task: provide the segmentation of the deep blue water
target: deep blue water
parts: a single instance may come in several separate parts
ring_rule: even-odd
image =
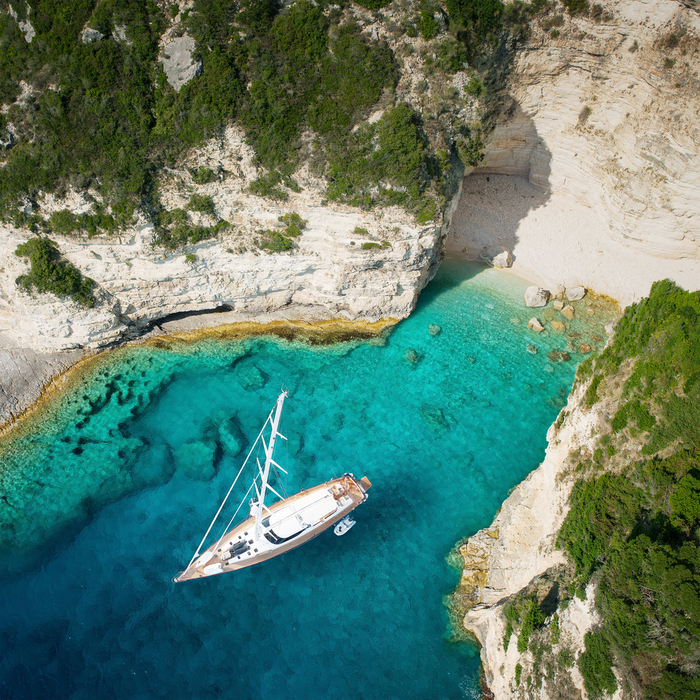
[[[479,698],[477,650],[451,640],[442,599],[459,580],[444,558],[458,540],[489,524],[510,489],[543,459],[546,429],[556,416],[573,381],[574,362],[550,364],[545,353],[566,343],[562,336],[533,336],[525,327],[530,315],[521,302],[525,283],[505,274],[448,261],[422,296],[417,311],[382,340],[317,347],[271,338],[224,342],[204,341],[167,350],[144,346],[122,349],[102,359],[66,394],[0,444],[0,536],[0,698],[288,698],[308,700],[333,698]],[[290,438],[279,459],[290,468],[289,493],[348,471],[372,480],[368,501],[355,511],[357,525],[341,539],[328,532],[303,547],[255,568],[178,585],[171,579],[186,565],[282,386],[289,390],[281,431]],[[539,347],[536,356],[525,351],[529,341]],[[438,336],[429,334],[430,323],[442,327]]]

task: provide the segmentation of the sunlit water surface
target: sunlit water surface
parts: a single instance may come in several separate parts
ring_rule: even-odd
[[[168,350],[145,346],[121,349],[96,364],[73,389],[2,445],[2,577],[0,581],[0,696],[12,698],[288,698],[308,700],[334,698],[478,698],[478,653],[469,645],[452,641],[443,599],[459,579],[444,559],[456,542],[488,524],[511,489],[543,459],[546,433],[571,385],[575,363],[549,363],[546,352],[563,346],[564,338],[527,332],[522,282],[503,273],[447,262],[422,296],[417,310],[384,340],[315,347],[273,339],[199,343]],[[329,531],[303,547],[258,567],[178,585],[171,580],[187,563],[282,386],[289,390],[281,430],[289,439],[278,459],[290,468],[289,493],[349,471],[373,481],[368,501],[356,511],[357,525],[341,539]],[[527,342],[539,347],[536,355],[526,352]],[[428,332],[431,323],[441,327],[438,336]]]

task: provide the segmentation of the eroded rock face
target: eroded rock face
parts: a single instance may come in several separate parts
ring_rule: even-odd
[[[597,22],[590,17],[563,15],[564,23],[555,38],[533,21],[530,39],[516,57],[510,83],[497,94],[500,106],[494,129],[486,135],[485,162],[465,180],[463,196],[448,243],[448,251],[464,251],[477,260],[483,247],[498,244],[513,250],[513,268],[548,288],[586,286],[628,304],[646,295],[652,282],[668,276],[688,290],[700,287],[700,111],[700,83],[695,52],[700,43],[700,14],[673,0],[663,2],[610,0],[602,2],[607,19]]]
[[[503,643],[506,622],[502,612],[504,604],[539,575],[565,561],[563,555],[556,547],[556,537],[568,510],[568,498],[575,480],[569,469],[569,450],[590,444],[602,420],[597,412],[580,409],[586,386],[582,385],[573,392],[566,408],[569,415],[559,430],[552,426],[548,434],[549,444],[544,462],[511,493],[491,526],[475,534],[460,548],[465,564],[461,583],[471,600],[471,607],[464,619],[464,626],[476,636],[482,647],[481,653],[486,683],[496,700],[508,700],[523,696],[514,681],[516,665],[523,661],[515,643],[511,643],[505,651]],[[562,615],[562,631],[570,648],[583,648],[583,637],[597,618],[591,602],[595,597],[591,589],[587,603],[575,602],[572,610]],[[584,687],[579,673],[573,673],[573,680],[579,691]],[[550,698],[544,687],[537,697]]]
[[[28,262],[14,255],[15,248],[31,234],[0,227],[0,257],[7,262],[0,273],[0,326],[18,345],[44,352],[82,347],[97,348],[135,336],[152,322],[172,314],[230,307],[230,313],[217,315],[217,323],[256,319],[321,320],[331,318],[374,321],[384,318],[403,318],[413,310],[420,292],[435,273],[442,254],[443,231],[438,224],[418,225],[413,216],[396,207],[367,213],[349,206],[325,204],[323,184],[301,171],[295,175],[303,191],[290,194],[288,202],[276,203],[248,193],[249,182],[260,174],[241,132],[231,126],[224,136],[194,153],[187,167],[207,166],[227,173],[222,179],[196,187],[187,169],[167,174],[159,190],[167,209],[185,208],[192,189],[213,199],[216,215],[233,225],[218,238],[172,252],[153,246],[154,228],[145,220],[127,232],[88,239],[53,236],[65,258],[98,283],[99,305],[89,310],[49,294],[29,295],[18,288],[14,279],[27,271]],[[259,230],[280,227],[279,216],[294,211],[308,222],[291,253],[268,254],[255,245]],[[46,214],[69,206],[78,213],[91,205],[80,196],[73,194],[60,201],[47,195],[41,206]],[[388,242],[388,246],[366,250],[361,247],[367,240]],[[354,232],[357,226],[367,230],[369,236]]]

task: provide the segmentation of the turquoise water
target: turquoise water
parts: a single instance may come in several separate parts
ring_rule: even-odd
[[[546,429],[557,415],[573,379],[574,363],[549,363],[546,352],[564,347],[563,336],[533,336],[524,326],[530,316],[521,301],[525,284],[500,272],[446,262],[422,297],[417,311],[382,340],[317,347],[272,338],[199,343],[168,350],[145,346],[121,349],[96,364],[70,392],[1,446],[0,696],[12,698],[319,698],[479,698],[477,650],[451,640],[442,600],[459,579],[444,558],[458,540],[489,524],[510,489],[543,459]],[[175,585],[171,580],[187,563],[282,386],[290,390],[280,430],[290,438],[281,460],[290,467],[289,493],[348,471],[373,481],[368,501],[355,511],[357,525],[341,539],[328,532],[303,547],[262,565],[228,575]],[[439,324],[441,333],[430,335],[429,324]],[[525,350],[528,342],[539,347],[536,355]]]

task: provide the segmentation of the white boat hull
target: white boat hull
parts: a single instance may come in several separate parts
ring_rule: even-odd
[[[266,515],[257,537],[255,533],[256,521],[255,515],[250,517],[228,532],[192,562],[189,567],[175,578],[176,582],[207,577],[249,567],[285,553],[309,541],[344,518],[367,498],[366,492],[371,485],[366,477],[358,481],[351,473],[303,491],[273,504],[265,510]]]

